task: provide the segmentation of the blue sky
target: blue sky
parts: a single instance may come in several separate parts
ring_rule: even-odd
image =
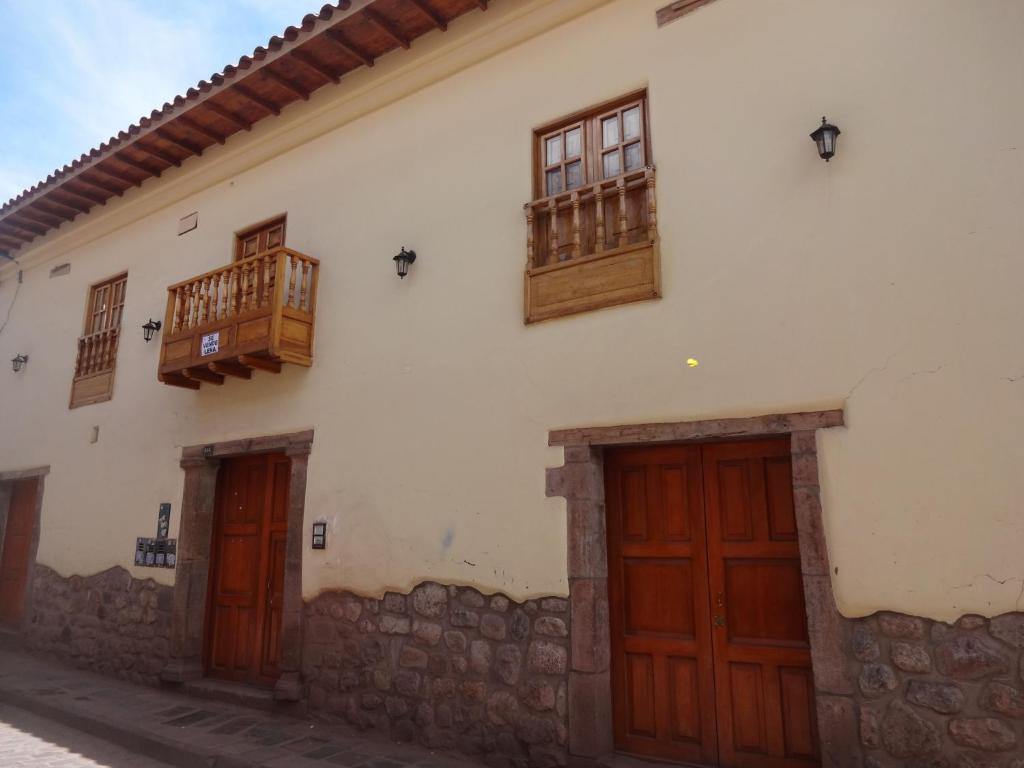
[[[0,0],[0,28],[5,31],[0,63],[0,204],[11,198],[186,89],[237,59],[290,25],[297,26],[306,13],[318,11],[324,0]]]

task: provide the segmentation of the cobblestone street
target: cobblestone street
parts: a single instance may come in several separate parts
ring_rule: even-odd
[[[0,764],[5,768],[169,768],[167,764],[146,758],[77,730],[10,706],[0,704]]]

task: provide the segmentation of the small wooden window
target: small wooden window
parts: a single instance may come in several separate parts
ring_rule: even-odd
[[[283,216],[256,226],[236,235],[235,260],[242,260],[284,245],[285,241],[286,220]]]
[[[70,404],[71,408],[109,400],[112,395],[113,376],[119,344],[120,330],[126,293],[127,274],[123,274],[94,285],[90,288],[85,315],[83,333],[79,340]]]
[[[655,172],[651,156],[646,94],[641,91],[570,116],[534,132],[534,199],[525,206],[527,225],[527,252],[525,320],[531,322],[660,296],[660,272],[655,194]]]
[[[536,133],[535,147],[537,172],[535,197],[540,198],[572,191],[599,180],[610,179],[641,169],[650,164],[645,95],[639,94],[570,117]]]

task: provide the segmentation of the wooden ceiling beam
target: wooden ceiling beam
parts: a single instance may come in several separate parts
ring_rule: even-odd
[[[193,155],[200,156],[203,154],[203,148],[185,139],[178,138],[163,128],[159,128],[154,132],[162,139],[177,146]]]
[[[147,175],[159,178],[162,174],[162,170],[155,170],[151,167],[122,153],[113,156],[116,160],[146,173]]]
[[[310,92],[288,78],[272,70],[268,66],[261,70],[261,74],[264,78],[272,81],[304,100],[309,100]]]
[[[116,169],[112,170],[100,164],[95,166],[90,170],[100,173],[108,177],[135,187],[141,187],[142,181],[118,172]]]
[[[447,30],[447,22],[432,8],[428,5],[427,0],[410,0],[413,5],[422,12],[423,15],[430,19],[435,26],[442,32]]]
[[[56,211],[68,221],[73,220],[78,214],[84,211],[68,205],[59,201],[47,197],[33,201],[33,205],[45,210]],[[70,216],[64,211],[71,211]]]
[[[232,123],[242,130],[250,131],[252,127],[252,123],[236,113],[208,100],[203,106],[216,114]]]
[[[30,221],[16,221],[9,217],[2,223],[7,226],[11,226],[34,236],[40,236],[45,235],[50,227]]]
[[[115,195],[119,197],[123,196],[123,190],[96,180],[86,178],[83,173],[71,180],[72,182],[82,184],[110,195]]]
[[[364,16],[374,25],[404,49],[409,49],[411,46],[411,42],[395,28],[393,24],[383,17],[371,7],[365,7],[362,12]]]
[[[292,52],[292,56],[296,61],[326,78],[335,84],[340,83],[340,75],[334,72],[323,63],[310,54],[300,49],[296,49]]]
[[[14,248],[15,250],[21,247],[24,243],[20,240],[12,236],[10,236],[0,232],[0,244],[7,243],[7,247]]]
[[[20,215],[31,220],[36,221],[49,227],[55,227],[66,221],[70,221],[72,217],[47,212],[40,210],[36,210],[30,207],[26,207],[21,209],[12,215]]]
[[[6,220],[0,222],[0,232],[7,231],[9,239],[14,239],[24,243],[28,243],[35,239],[36,235],[13,224]]]
[[[226,138],[225,136],[199,123],[186,115],[181,115],[176,120],[189,129],[201,134],[221,145],[225,144]],[[245,125],[240,125],[240,127],[245,127]]]
[[[360,60],[366,67],[374,67],[374,61],[373,57],[349,41],[340,30],[331,28],[324,31],[326,39],[330,40],[347,53],[352,56]]]
[[[249,101],[259,106],[265,110],[275,115],[280,115],[281,107],[265,98],[255,93],[239,82],[232,87],[235,91]]]
[[[84,213],[89,211],[93,205],[104,205],[106,200],[81,192],[77,192],[64,185],[53,190],[51,194],[56,195],[61,194],[87,202],[88,206],[84,208],[79,208],[80,212]]]
[[[141,141],[137,141],[131,146],[164,162],[177,167],[181,167],[181,160],[156,148],[145,145]]]

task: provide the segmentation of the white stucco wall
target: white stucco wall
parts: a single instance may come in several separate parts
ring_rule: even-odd
[[[1014,0],[965,3],[954,0],[720,0],[659,30],[653,20],[662,0],[537,0],[473,15],[301,104],[25,251],[25,279],[0,340],[0,359],[31,354],[23,374],[0,371],[0,471],[49,463],[39,560],[65,574],[95,572],[116,564],[166,582],[174,573],[132,566],[134,537],[153,534],[158,503],[173,502],[172,530],[178,526],[182,489],[180,446],[315,427],[305,521],[329,520],[329,549],[304,552],[304,594],[336,586],[374,594],[430,578],[523,596],[566,592],[564,501],[544,497],[544,467],[560,464],[561,451],[546,446],[550,428],[844,408],[848,427],[819,434],[824,510],[837,599],[848,616],[885,608],[945,619],[969,612],[992,615],[1024,606],[1021,424],[1024,420],[1023,320],[1024,167],[1024,6]],[[649,91],[663,264],[663,299],[525,327],[522,322],[523,204],[531,195],[531,129],[560,116],[646,85]],[[138,326],[164,313],[164,286],[230,261],[232,232],[282,211],[288,214],[288,245],[322,260],[315,364],[190,392],[156,383],[158,343],[144,344]],[[69,411],[66,406],[88,284],[126,269],[130,277],[113,401]],[[807,137],[825,113],[843,129],[838,156],[826,166]],[[404,244],[420,254],[408,280],[397,281],[390,257]],[[0,319],[15,291],[14,271],[0,272]],[[199,229],[176,237],[177,218],[198,210]],[[67,260],[72,274],[50,280],[49,268]]]

